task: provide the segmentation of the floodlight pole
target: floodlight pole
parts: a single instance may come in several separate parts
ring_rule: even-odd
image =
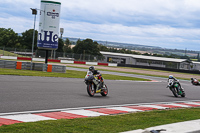
[[[61,40],[62,38],[62,36],[64,32],[64,28],[60,28]]]
[[[61,40],[62,38],[62,36],[64,32],[64,28],[60,28]],[[63,54],[63,57],[65,57],[65,51]]]
[[[34,44],[35,32],[35,24],[37,12],[37,9],[32,9],[31,7],[32,13],[32,15],[35,15],[34,20],[34,25],[33,36],[32,47],[32,51],[31,64],[31,69],[32,71],[32,67],[33,53]]]

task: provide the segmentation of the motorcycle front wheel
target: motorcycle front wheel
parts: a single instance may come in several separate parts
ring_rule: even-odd
[[[181,97],[185,97],[185,92],[181,90],[182,92]]]
[[[182,93],[181,97],[185,97],[185,92],[182,92]]]
[[[172,88],[171,90],[174,96],[177,97],[178,97],[178,93],[176,88]]]
[[[102,89],[101,95],[103,96],[107,96],[108,92],[108,89],[106,85],[105,84],[105,88]]]
[[[87,91],[89,95],[89,96],[93,97],[95,93],[95,91],[96,90],[92,89],[92,84],[88,84],[87,87]]]

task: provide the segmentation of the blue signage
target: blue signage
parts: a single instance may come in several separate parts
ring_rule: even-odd
[[[37,44],[38,48],[51,49],[57,49],[58,47],[58,36],[57,34],[53,34],[53,31],[44,31],[43,35],[42,33],[38,33],[38,39]]]

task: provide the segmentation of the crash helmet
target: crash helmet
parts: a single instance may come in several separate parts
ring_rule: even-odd
[[[169,79],[173,79],[174,78],[173,75],[169,75]]]
[[[93,72],[95,70],[94,66],[90,66],[89,68],[90,69],[88,70]]]

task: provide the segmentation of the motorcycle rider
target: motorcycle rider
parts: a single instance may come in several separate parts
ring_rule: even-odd
[[[200,85],[200,82],[195,78],[191,78],[191,83],[194,85]]]
[[[99,79],[94,78],[93,81],[97,87],[97,89],[98,91],[102,82],[102,84],[104,88],[104,83],[103,78],[98,70],[95,70],[94,66],[90,66],[89,68],[89,72],[90,71],[94,74],[92,75],[96,75],[98,78]]]
[[[180,82],[179,84],[179,80],[176,79],[173,75],[169,75],[168,81],[169,83],[169,80],[173,80],[174,82],[172,83],[178,83],[178,84],[184,93],[184,89],[182,88]],[[180,91],[179,88],[178,86],[178,91]]]
[[[173,75],[169,75],[168,82],[169,80],[169,79],[173,79],[174,81],[178,81]]]

